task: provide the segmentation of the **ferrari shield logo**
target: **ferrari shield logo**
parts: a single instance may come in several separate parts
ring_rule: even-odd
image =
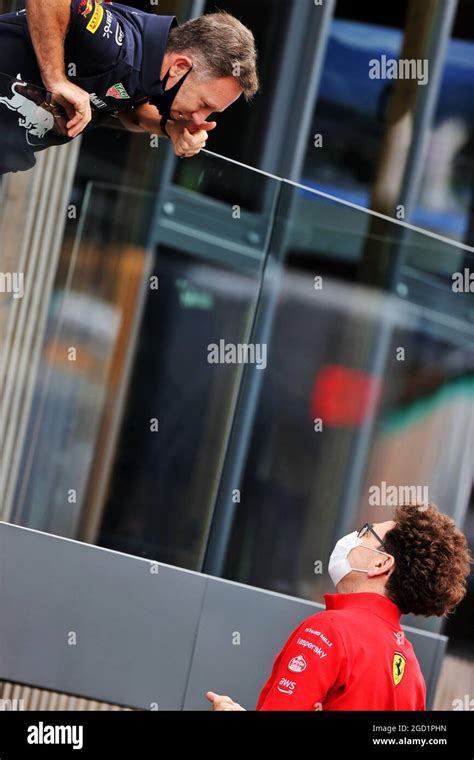
[[[406,663],[406,659],[403,655],[396,651],[393,656],[392,671],[393,682],[396,687],[400,683],[404,675]]]

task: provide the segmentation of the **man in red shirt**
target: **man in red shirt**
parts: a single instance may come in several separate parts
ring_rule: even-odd
[[[464,536],[449,517],[439,512],[435,506],[404,506],[397,508],[394,521],[366,525],[338,541],[329,561],[329,572],[338,593],[325,595],[326,610],[308,618],[293,632],[276,659],[270,676],[261,692],[256,710],[425,710],[425,683],[415,654],[400,625],[400,615],[410,613],[426,616],[441,616],[453,610],[465,595],[471,557]],[[228,697],[208,692],[207,697],[217,711],[235,711],[244,709]]]

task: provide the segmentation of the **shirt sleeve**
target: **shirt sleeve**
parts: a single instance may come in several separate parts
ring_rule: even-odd
[[[70,66],[74,65],[77,70],[77,77],[83,77],[98,74],[111,68],[119,61],[125,38],[125,30],[114,12],[112,4],[103,0],[71,0],[71,18],[67,36],[66,55],[70,57],[66,62],[67,74]]]
[[[346,657],[344,645],[331,617],[323,612],[304,622],[294,631],[277,657],[273,666],[272,672],[261,693],[255,710],[297,710],[306,711],[323,710],[324,702],[329,691],[343,685],[341,674]]]

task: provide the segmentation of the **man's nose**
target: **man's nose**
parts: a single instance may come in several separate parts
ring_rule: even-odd
[[[192,113],[191,118],[193,122],[196,126],[200,126],[207,118],[207,117],[213,112],[208,109],[209,110],[202,110],[195,112]]]

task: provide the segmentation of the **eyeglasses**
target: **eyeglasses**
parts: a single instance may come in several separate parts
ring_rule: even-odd
[[[364,538],[370,532],[377,540],[382,547],[386,550],[388,550],[383,540],[381,539],[373,528],[373,524],[365,523],[359,531],[358,530],[357,537],[360,539]]]

